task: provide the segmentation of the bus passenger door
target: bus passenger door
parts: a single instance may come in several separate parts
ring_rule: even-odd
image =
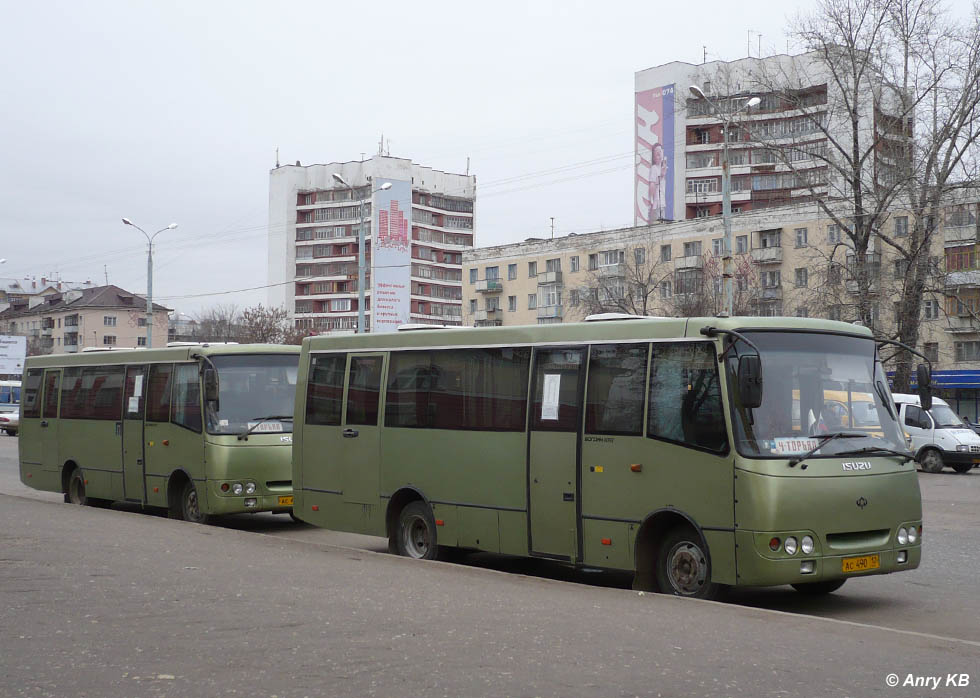
[[[559,559],[576,560],[580,549],[579,534],[580,493],[578,480],[581,439],[585,348],[541,348],[535,351],[530,422],[528,475],[529,483],[529,548],[532,554]]]
[[[129,366],[126,373],[123,408],[122,437],[122,453],[124,480],[124,497],[129,501],[145,502],[144,431],[144,416],[146,384],[146,366]]]
[[[380,408],[380,392],[384,355],[378,354],[350,354],[349,359],[346,386],[346,397],[339,449],[339,462],[345,464],[342,471],[343,497],[345,501],[364,504],[379,504],[380,468],[380,429],[378,423]]]
[[[62,464],[59,459],[59,398],[62,369],[53,369],[44,371],[44,390],[40,421],[42,446],[41,451],[43,469],[51,471],[57,471],[61,469]]]

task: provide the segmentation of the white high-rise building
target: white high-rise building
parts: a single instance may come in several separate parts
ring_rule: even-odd
[[[474,245],[475,176],[447,173],[418,165],[406,159],[378,155],[365,161],[276,167],[270,174],[269,255],[269,305],[288,307],[297,328],[311,333],[356,332],[358,317],[358,225],[363,218],[366,258],[365,315],[367,331],[389,331],[404,323],[460,325],[462,321],[462,251]]]

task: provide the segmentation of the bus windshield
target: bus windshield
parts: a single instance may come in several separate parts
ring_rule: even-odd
[[[885,375],[880,363],[875,361],[875,345],[871,339],[838,335],[798,332],[759,332],[744,333],[760,348],[763,371],[763,399],[760,408],[747,409],[738,404],[737,395],[733,402],[736,445],[742,455],[766,458],[780,458],[806,453],[818,444],[822,435],[846,431],[851,438],[829,440],[813,457],[832,456],[862,449],[876,448],[904,451],[905,446],[886,385]],[[729,372],[735,373],[738,359],[729,359]],[[740,354],[751,350],[740,341],[736,347]]]
[[[293,413],[299,355],[293,354],[240,355],[212,356],[212,361],[218,372],[219,392],[218,410],[210,403],[207,410],[207,431],[212,434],[240,434],[251,429],[252,434],[268,432],[292,433],[292,423],[290,419],[270,419],[270,417],[291,417]]]

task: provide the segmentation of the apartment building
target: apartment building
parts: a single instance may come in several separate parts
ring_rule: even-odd
[[[816,53],[706,62],[698,65],[677,61],[635,72],[635,132],[634,221],[636,225],[722,214],[722,164],[726,122],[731,182],[732,212],[738,213],[811,200],[817,195],[845,193],[847,184],[837,180],[818,157],[828,151],[829,139],[846,146],[850,143],[850,126],[841,116],[841,91]],[[875,132],[883,139],[866,163],[873,177],[888,177],[889,153],[903,146],[909,136],[898,113],[898,99],[883,81],[871,75],[858,108],[860,134]],[[752,96],[761,99],[758,105],[748,109],[747,102]],[[690,86],[697,86],[705,97],[691,93]],[[789,152],[786,144],[796,144]]]
[[[28,337],[28,354],[74,353],[86,348],[137,347],[146,346],[146,298],[112,285],[76,289],[44,296],[43,302],[32,305],[26,300],[14,300],[9,308],[0,313],[0,334],[19,335]],[[158,304],[153,305],[153,346],[160,347],[166,345],[168,334],[168,308]]]
[[[614,311],[667,316],[713,315],[724,309],[721,270],[723,235],[720,219],[694,219],[672,223],[566,236],[552,240],[529,239],[524,242],[470,250],[464,254],[464,324],[477,326],[522,325],[580,321],[589,313]],[[810,203],[793,206],[755,210],[733,216],[732,237],[735,273],[735,313],[743,315],[785,315],[855,321],[860,283],[855,276],[859,267],[838,226]],[[980,413],[980,250],[978,222],[980,196],[975,192],[945,208],[929,261],[936,270],[934,290],[926,294],[921,311],[920,349],[935,363],[934,382],[960,413],[975,420]],[[895,329],[899,294],[907,276],[907,263],[876,237],[865,261],[874,327],[886,333]],[[885,222],[881,232],[900,242],[909,234],[910,216],[898,209]]]
[[[78,282],[64,281],[59,278],[29,276],[22,279],[16,278],[0,278],[0,311],[6,310],[13,303],[19,301],[25,301],[32,306],[42,303],[45,297],[71,290],[77,290],[96,287],[92,281]]]
[[[378,155],[363,161],[278,167],[270,172],[269,273],[269,305],[288,307],[296,328],[313,333],[355,333],[358,320],[358,228],[363,225],[366,264],[365,309],[366,331],[390,331],[405,323],[462,324],[462,253],[474,246],[475,176],[441,172],[404,159]]]

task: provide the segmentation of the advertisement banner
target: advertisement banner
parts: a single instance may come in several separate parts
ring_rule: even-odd
[[[674,219],[674,84],[635,93],[635,225],[641,225]]]
[[[375,193],[372,221],[373,229],[371,295],[371,332],[395,332],[399,326],[409,323],[411,283],[411,181],[374,178],[373,184],[377,188],[387,182],[391,183],[390,189]]]
[[[26,337],[22,336],[12,336],[0,335],[0,375],[22,375],[24,368],[24,363],[26,356]]]

